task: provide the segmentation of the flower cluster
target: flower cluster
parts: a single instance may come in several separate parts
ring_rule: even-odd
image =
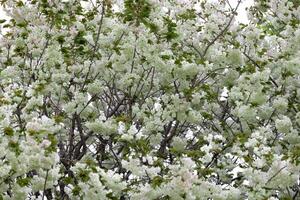
[[[239,0],[235,6],[228,1],[170,0],[63,0],[30,0],[22,1],[7,0],[0,1],[9,19],[0,21],[0,199],[73,199],[150,199],[193,200],[222,199],[226,200],[253,199],[300,199],[299,171],[300,157],[300,5],[298,0],[257,0],[248,10],[249,22],[245,24],[237,22],[236,14],[243,1]]]

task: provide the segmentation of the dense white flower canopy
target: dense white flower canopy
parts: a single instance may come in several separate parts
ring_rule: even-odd
[[[182,199],[197,200],[232,200],[247,199],[251,200],[300,199],[299,167],[300,159],[300,4],[297,0],[235,0],[206,1],[190,0],[29,0],[24,1],[2,0],[1,5],[6,14],[0,20],[0,199],[63,199],[67,200],[88,199],[178,200]]]
[[[240,6],[239,7],[237,11],[238,15],[238,21],[244,23],[248,22],[247,12],[246,9],[253,5],[253,0],[245,0],[243,1],[242,1]],[[5,18],[7,17],[1,5],[0,6],[0,18]],[[230,5],[235,6],[238,2],[238,0],[229,0]],[[212,2],[217,0],[211,0]]]

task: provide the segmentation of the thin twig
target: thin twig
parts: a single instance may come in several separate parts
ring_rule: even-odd
[[[44,200],[45,195],[46,185],[48,177],[48,173],[49,171],[47,168],[46,175],[44,183],[43,190],[42,200]]]

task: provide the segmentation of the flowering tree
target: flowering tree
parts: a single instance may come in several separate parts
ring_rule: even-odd
[[[190,200],[247,199],[251,200],[300,199],[299,171],[300,153],[300,9],[298,0],[257,0],[249,11],[249,24],[235,22],[237,8],[241,2],[234,6],[225,0],[216,2],[179,0],[28,0],[24,1],[2,0],[2,4],[10,20],[1,20],[0,65],[0,199],[71,199],[133,199]]]

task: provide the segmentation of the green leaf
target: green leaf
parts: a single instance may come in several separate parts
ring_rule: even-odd
[[[213,120],[213,116],[210,114],[206,112],[201,112],[201,114],[204,118],[209,120]]]
[[[51,142],[50,147],[49,145],[46,149],[46,153],[56,152],[57,148],[58,141],[55,135],[51,134],[48,134],[48,138],[47,139]]]
[[[169,41],[178,37],[178,34],[176,32],[176,27],[177,27],[176,23],[172,21],[173,20],[166,17],[164,17],[164,22],[166,27],[167,25],[167,32],[163,34],[163,38],[164,38],[168,41]]]
[[[154,188],[158,187],[162,184],[164,179],[160,176],[156,176],[152,179],[151,184],[151,186]]]
[[[21,1],[18,1],[16,5],[18,6],[16,7],[23,7],[24,5],[25,4]]]
[[[5,127],[4,130],[3,130],[5,135],[9,136],[13,136],[14,134],[14,130],[10,127]]]
[[[72,191],[72,193],[74,196],[78,196],[80,194],[81,188],[79,186],[75,186]]]
[[[17,184],[21,186],[22,187],[28,186],[30,184],[30,180],[32,180],[28,177],[24,178],[17,179]]]
[[[144,19],[149,17],[151,12],[151,7],[150,3],[146,0],[125,0],[124,4],[125,6],[124,18],[124,22],[130,22],[132,21],[136,23],[136,25],[139,25],[142,21],[143,23],[145,22]]]
[[[86,182],[89,181],[90,177],[89,179],[89,171],[82,169],[81,168],[78,174],[78,176],[82,182]]]
[[[194,19],[198,16],[195,14],[195,9],[187,9],[184,13],[180,14],[179,17],[184,20],[189,20]]]
[[[63,180],[64,184],[67,185],[73,183],[73,181],[72,177],[64,177]]]
[[[8,144],[9,149],[16,153],[16,155],[19,155],[21,153],[21,149],[20,148],[19,143],[12,140],[10,140]]]
[[[65,118],[64,117],[62,114],[57,114],[59,115],[56,115],[53,117],[56,124],[57,123],[58,124],[64,121]]]
[[[62,35],[58,37],[57,40],[59,43],[60,44],[64,43],[65,42],[64,35],[63,37]]]

